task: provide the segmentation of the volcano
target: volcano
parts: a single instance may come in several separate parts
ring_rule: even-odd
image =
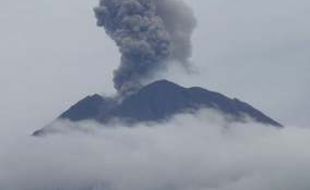
[[[92,120],[103,124],[107,124],[116,120],[121,121],[129,126],[142,122],[163,122],[167,121],[176,114],[185,113],[194,113],[202,109],[209,109],[217,111],[237,122],[246,122],[248,118],[256,122],[276,127],[283,127],[280,123],[267,116],[263,113],[250,105],[235,98],[232,99],[221,94],[198,87],[185,88],[167,80],[161,80],[152,83],[129,95],[122,98],[107,98],[97,94],[84,98],[59,116],[58,119],[67,120],[74,122],[77,122],[87,120]],[[32,135],[39,136],[45,133],[45,128],[34,132]]]

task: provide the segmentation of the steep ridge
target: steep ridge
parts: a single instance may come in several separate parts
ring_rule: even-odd
[[[86,120],[94,120],[100,123],[108,123],[115,119],[121,120],[129,124],[133,124],[139,122],[161,122],[167,120],[173,116],[180,113],[195,112],[203,108],[216,110],[224,114],[229,116],[235,121],[245,122],[245,116],[257,122],[277,127],[283,127],[280,123],[267,116],[263,113],[250,105],[235,98],[233,99],[227,97],[219,93],[210,91],[199,87],[185,88],[169,81],[165,80],[161,80],[150,84],[142,88],[136,92],[123,98],[124,99],[105,98],[96,94],[85,98],[60,115],[58,119],[64,119],[76,122]],[[33,135],[38,135],[42,133],[42,130],[38,130]]]

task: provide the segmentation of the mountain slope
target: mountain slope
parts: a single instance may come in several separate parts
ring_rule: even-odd
[[[213,109],[221,112],[226,115],[230,116],[234,121],[244,121],[244,115],[255,121],[266,124],[278,127],[281,127],[282,125],[248,104],[236,99],[229,98],[221,94],[204,89],[199,87],[185,88],[166,80],[161,80],[150,84],[140,89],[139,91],[124,98],[120,101],[112,98],[105,98],[99,95],[88,96],[76,104],[59,116],[59,119],[65,119],[73,121],[94,120],[101,123],[107,123],[115,119],[119,119],[131,124],[139,122],[155,122],[167,120],[172,116],[179,113],[194,112],[204,108]],[[39,134],[40,130],[34,133],[35,134]]]

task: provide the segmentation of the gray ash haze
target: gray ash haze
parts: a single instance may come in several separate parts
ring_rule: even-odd
[[[98,26],[104,27],[107,33],[116,43],[121,54],[121,64],[118,69],[114,72],[114,85],[117,90],[124,91],[140,85],[142,80],[151,76],[160,69],[166,67],[165,65],[172,61],[176,61],[186,66],[191,53],[191,35],[195,26],[196,22],[191,9],[183,2],[179,0],[100,0],[100,5],[94,9]]]

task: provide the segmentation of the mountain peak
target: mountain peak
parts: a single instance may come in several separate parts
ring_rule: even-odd
[[[161,80],[154,82],[125,97],[120,101],[118,101],[114,98],[106,98],[96,94],[83,99],[59,116],[59,119],[64,119],[72,121],[94,120],[101,123],[108,123],[116,119],[123,120],[126,124],[131,124],[139,122],[155,122],[164,121],[169,119],[176,114],[197,111],[201,109],[213,109],[230,116],[236,121],[244,122],[244,116],[246,116],[257,122],[278,127],[282,127],[282,125],[264,114],[250,105],[235,98],[233,99],[227,97],[219,93],[210,91],[200,87],[196,87],[186,88],[167,80]]]
[[[149,84],[144,87],[144,89],[147,88],[184,88],[182,87],[181,86],[177,84],[172,82],[165,79],[161,79],[163,80],[159,80]]]

